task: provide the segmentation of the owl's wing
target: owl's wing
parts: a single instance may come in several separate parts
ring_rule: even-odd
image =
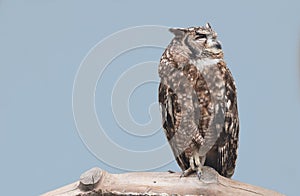
[[[189,163],[188,160],[184,154],[184,153],[179,152],[179,150],[176,145],[176,142],[172,140],[180,124],[181,120],[181,109],[179,106],[177,95],[174,92],[168,85],[161,82],[159,86],[159,102],[161,107],[161,111],[163,128],[165,132],[165,134],[170,144],[171,148],[173,152],[176,157],[177,162],[183,171],[189,167]]]
[[[216,144],[217,144],[217,158],[218,156],[217,166],[216,170],[222,175],[227,177],[231,177],[233,175],[236,163],[238,145],[239,125],[236,90],[234,81],[230,71],[227,69],[225,73],[224,78],[226,82],[226,89],[225,102],[226,106],[225,115],[225,123],[224,130],[221,134],[219,139],[223,138],[223,141],[218,140]]]

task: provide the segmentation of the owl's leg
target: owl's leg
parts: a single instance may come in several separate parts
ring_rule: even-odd
[[[180,177],[181,178],[182,177],[186,177],[193,173],[195,171],[194,160],[192,155],[189,160],[190,166],[189,168],[183,171]]]

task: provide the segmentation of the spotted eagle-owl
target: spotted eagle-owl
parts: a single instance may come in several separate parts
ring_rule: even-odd
[[[170,30],[175,36],[161,57],[159,68],[159,75],[161,79],[159,90],[159,101],[161,108],[163,128],[175,156],[178,164],[183,171],[183,176],[187,176],[195,171],[200,179],[201,176],[201,168],[205,165],[214,168],[221,175],[230,178],[234,172],[237,155],[238,145],[239,125],[236,89],[232,75],[223,59],[223,53],[221,44],[217,39],[217,34],[208,23],[202,27],[178,28],[171,28]]]

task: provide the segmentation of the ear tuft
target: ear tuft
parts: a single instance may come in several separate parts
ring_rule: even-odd
[[[210,23],[207,22],[205,26],[207,28],[212,29]]]
[[[173,33],[176,37],[183,37],[187,30],[183,28],[170,28],[169,31]]]

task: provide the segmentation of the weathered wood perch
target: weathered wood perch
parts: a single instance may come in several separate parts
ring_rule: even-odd
[[[259,187],[232,180],[221,176],[214,170],[208,167],[204,167],[202,176],[200,180],[195,176],[184,177],[180,178],[181,173],[159,172],[136,172],[120,174],[111,174],[98,168],[94,168],[82,174],[79,181],[53,191],[46,193],[41,196],[86,196],[91,195],[95,196],[102,195],[204,195],[244,195],[255,196],[259,195],[278,196],[282,195],[282,194]]]

